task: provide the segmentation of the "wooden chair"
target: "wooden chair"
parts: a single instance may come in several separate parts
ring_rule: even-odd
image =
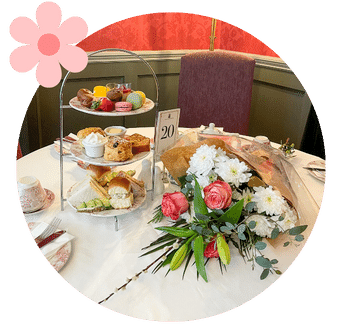
[[[182,57],[179,81],[178,102],[178,107],[181,109],[179,126],[184,127],[196,127],[213,123],[218,127],[223,127],[224,131],[233,133],[248,134],[250,112],[252,93],[253,77],[255,64],[255,60],[246,56],[227,51],[201,51],[188,54]]]

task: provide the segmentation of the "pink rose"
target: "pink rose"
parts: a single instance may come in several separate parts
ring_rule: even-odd
[[[177,220],[181,214],[187,211],[189,206],[186,196],[183,193],[179,192],[175,192],[173,193],[166,193],[163,195],[162,204],[161,203],[162,208],[162,212],[164,216],[169,217],[173,220]]]
[[[213,209],[224,209],[228,207],[231,203],[232,199],[232,190],[229,184],[225,182],[218,180],[214,182],[213,182],[203,189],[204,193],[204,201],[208,208]]]
[[[208,258],[217,258],[219,257],[218,248],[217,250],[216,240],[217,240],[216,236],[214,237],[212,237],[211,241],[208,243],[204,251],[204,256]],[[222,237],[225,239],[225,238],[223,235]]]

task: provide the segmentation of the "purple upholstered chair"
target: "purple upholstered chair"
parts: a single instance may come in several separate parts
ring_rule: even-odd
[[[227,51],[202,51],[188,54],[182,57],[179,81],[178,106],[181,109],[179,126],[184,127],[196,127],[213,123],[218,127],[223,127],[224,131],[243,134],[248,134],[249,121],[255,60],[249,57],[237,54]]]

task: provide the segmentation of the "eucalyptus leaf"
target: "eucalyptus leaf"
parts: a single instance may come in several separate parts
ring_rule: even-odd
[[[204,250],[204,246],[203,239],[201,235],[198,235],[194,240],[194,252],[195,260],[197,271],[202,277],[206,282],[208,282],[205,268],[204,261],[204,256],[203,254]]]
[[[279,263],[278,262],[278,260],[277,259],[273,259],[270,261],[272,265],[275,264]]]
[[[271,235],[271,239],[276,239],[278,236],[280,231],[278,227],[276,227],[272,230]]]
[[[237,231],[239,233],[243,233],[245,231],[246,227],[246,225],[244,224],[242,224],[238,226]]]
[[[304,240],[304,236],[300,234],[298,235],[296,235],[295,238],[296,241],[300,242]]]
[[[211,228],[214,232],[218,233],[219,231],[218,227],[216,225],[212,224],[211,227]]]
[[[225,224],[228,229],[228,230],[232,230],[236,227],[234,225],[228,222],[225,222]]]
[[[256,263],[260,265],[260,266],[264,268],[268,268],[268,269],[272,267],[272,265],[270,261],[262,256],[259,256],[255,258]]]
[[[236,203],[231,207],[222,215],[219,217],[218,222],[228,222],[234,225],[236,225],[238,222],[241,216],[241,214],[244,204],[244,199],[242,199]]]
[[[190,174],[188,175],[186,175],[185,178],[186,181],[190,182],[194,179],[192,175]]]
[[[241,240],[246,240],[246,237],[244,233],[238,233],[238,238]]]
[[[308,225],[299,225],[301,226],[296,226],[290,229],[289,232],[290,235],[296,235],[300,234],[304,231],[306,230],[307,226]]]
[[[206,222],[207,222],[211,219],[209,217],[200,213],[195,213],[195,217],[199,220]]]
[[[270,270],[268,269],[264,269],[260,277],[261,280],[265,279],[268,275]]]
[[[283,247],[286,247],[291,243],[288,241],[284,243]]]
[[[254,221],[250,221],[248,225],[250,229],[254,229],[256,226],[256,222]]]
[[[250,212],[254,210],[255,206],[255,202],[248,202],[245,207],[246,210]]]
[[[267,247],[266,243],[262,242],[263,241],[258,241],[257,243],[256,241],[255,248],[258,250],[263,250]]]

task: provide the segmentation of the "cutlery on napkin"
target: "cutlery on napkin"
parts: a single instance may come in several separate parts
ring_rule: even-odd
[[[305,169],[312,170],[322,171],[326,171],[326,169],[322,167],[313,167],[306,166],[302,167]]]
[[[77,141],[79,139],[75,134],[71,133],[69,135],[64,137],[62,141],[62,145],[65,150],[70,151],[71,146],[73,142]],[[55,145],[60,146],[60,138],[56,138],[56,140],[54,142]]]
[[[74,239],[74,236],[66,232],[65,232],[60,235],[59,235],[48,243],[41,246],[40,250],[41,250],[44,255],[47,259],[51,258],[57,251],[67,243],[73,239]],[[41,234],[48,225],[48,224],[44,222],[40,222],[31,230],[31,234],[33,238],[35,238]],[[57,229],[56,233],[60,232],[60,230],[58,231]],[[45,238],[43,241],[46,240]]]

